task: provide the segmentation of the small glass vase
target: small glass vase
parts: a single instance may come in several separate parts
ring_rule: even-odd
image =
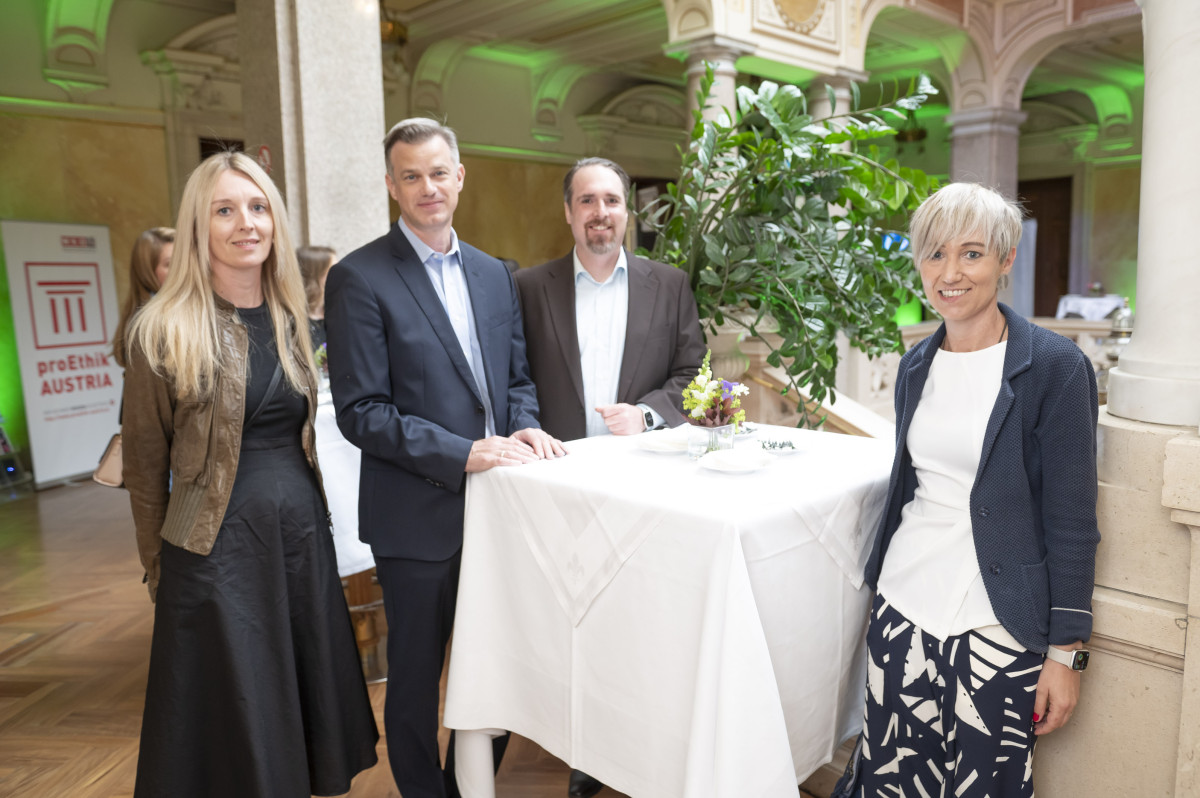
[[[688,454],[690,459],[695,460],[712,451],[730,449],[734,448],[734,441],[735,425],[729,424],[724,426],[710,427],[693,425],[689,427],[688,436]]]

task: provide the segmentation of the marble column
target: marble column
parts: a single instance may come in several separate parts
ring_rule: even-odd
[[[975,182],[995,188],[1006,197],[1013,198],[1017,195],[1018,169],[1019,128],[1027,116],[1024,112],[1007,108],[985,107],[952,113],[946,120],[952,126],[951,141],[951,181]],[[1008,282],[999,292],[999,300],[1014,306],[1014,294],[1012,284]]]
[[[1200,156],[1191,137],[1183,133],[1200,123],[1200,109],[1179,100],[1181,89],[1191,85],[1200,70],[1200,18],[1193,4],[1162,0],[1139,0],[1143,10],[1145,78],[1135,333],[1109,378],[1108,412],[1125,418],[1159,424],[1196,426],[1200,420],[1200,260],[1190,238],[1200,216],[1200,199],[1195,190],[1200,181]]]
[[[701,81],[705,74],[706,62],[712,66],[715,79],[710,98],[704,112],[705,119],[716,119],[727,109],[732,110],[736,108],[736,83],[737,73],[736,62],[739,57],[752,54],[756,49],[756,45],[720,35],[712,35],[701,38],[672,44],[665,49],[668,54],[684,53],[686,57],[687,98],[689,114],[697,108],[697,95]]]
[[[386,130],[384,121],[379,8],[377,0],[323,0],[317,3],[282,0],[237,0],[244,127],[247,153],[270,165],[271,175],[283,193],[298,245],[327,244],[343,255],[385,232],[388,222],[387,195],[383,177],[385,168],[381,142]]]
[[[850,87],[852,83],[864,83],[870,78],[867,72],[840,70],[834,74],[822,74],[815,77],[810,81],[805,92],[808,104],[808,110],[812,117],[817,120],[850,112],[852,103],[852,95]],[[833,89],[833,103],[831,104],[829,88]]]
[[[1019,128],[1027,116],[1023,111],[1005,108],[985,107],[954,112],[946,118],[952,128],[951,141],[951,177],[952,181],[977,182],[995,188],[1007,197],[1015,197],[1017,188]]]

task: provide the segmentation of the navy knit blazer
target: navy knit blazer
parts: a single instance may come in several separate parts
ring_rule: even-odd
[[[978,470],[970,497],[970,515],[977,559],[990,602],[999,622],[1028,650],[1043,654],[1050,644],[1066,644],[1090,637],[1096,547],[1100,538],[1096,518],[1097,481],[1096,460],[1097,390],[1092,364],[1072,341],[1032,324],[1002,303],[998,305],[1008,320],[1008,342],[999,392],[986,429]],[[945,324],[903,356],[895,388],[896,448],[886,507],[865,572],[865,580],[874,590],[889,543],[899,524],[902,509],[913,497],[918,479],[905,441],[933,359],[945,335]]]

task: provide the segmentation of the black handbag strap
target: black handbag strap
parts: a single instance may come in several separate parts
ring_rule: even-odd
[[[243,423],[243,428],[249,428],[266,407],[275,392],[282,377],[282,368],[280,363],[277,359],[271,380],[267,389],[263,397],[252,415]]]

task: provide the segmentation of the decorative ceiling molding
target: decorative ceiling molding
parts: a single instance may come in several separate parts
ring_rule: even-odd
[[[236,14],[229,14],[203,23],[172,39],[164,49],[141,52],[142,63],[153,70],[159,78],[164,110],[218,112],[241,114],[240,66],[238,62],[238,27]]]
[[[449,38],[435,42],[424,51],[414,72],[412,86],[411,108],[413,112],[422,112],[437,115],[444,114],[444,88],[458,63],[463,57],[477,42],[458,38]]]
[[[560,140],[563,136],[561,115],[571,91],[580,80],[594,71],[592,68],[576,64],[565,64],[548,69],[538,84],[533,99],[531,135],[537,140],[546,141]]]
[[[686,107],[685,93],[681,90],[654,84],[633,87],[619,93],[604,104],[599,113],[579,116],[578,123],[588,136],[590,154],[612,153],[617,135],[631,135],[645,141],[655,141],[682,144],[686,139],[690,122]]]
[[[715,12],[722,12],[724,8],[719,4],[715,7],[711,0],[662,0],[667,12],[668,30],[668,43],[673,44],[680,41],[720,32],[721,28]]]
[[[108,24],[114,0],[46,0],[43,39],[45,58],[42,74],[46,81],[63,89],[72,102],[78,102],[87,94],[108,86],[105,49]]]
[[[842,45],[841,27],[839,23],[840,6],[828,0],[754,0],[752,28],[754,32],[811,47],[817,47],[839,53]]]

